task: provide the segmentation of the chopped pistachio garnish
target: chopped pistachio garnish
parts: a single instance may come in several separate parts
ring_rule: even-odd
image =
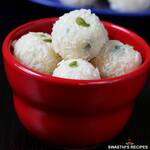
[[[117,50],[121,48],[123,46],[121,45],[115,45],[114,49],[115,48]]]
[[[75,68],[73,67],[78,67],[78,65],[77,61],[74,61],[70,63],[69,66],[70,67]]]
[[[52,39],[43,39],[44,42],[52,43]]]
[[[133,46],[132,46],[128,44],[124,45],[131,49],[133,49]]]
[[[38,37],[43,38],[47,37],[43,34],[34,34]]]
[[[40,34],[41,37],[47,37],[43,34]]]
[[[85,27],[89,27],[91,25],[87,23],[83,18],[79,17],[77,17],[76,22],[79,26]]]
[[[91,46],[88,42],[86,46],[85,45],[85,50],[87,50],[91,49]]]

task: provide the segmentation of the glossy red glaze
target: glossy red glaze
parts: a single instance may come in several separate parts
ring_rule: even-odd
[[[32,31],[51,32],[52,26],[56,20],[56,18],[48,18],[35,21],[22,25],[11,32],[6,38],[3,45],[3,53],[4,63],[8,79],[13,91],[16,111],[21,121],[28,130],[33,134],[51,144],[59,145],[69,147],[85,147],[109,140],[119,133],[128,120],[133,109],[135,97],[138,95],[145,83],[150,67],[150,49],[143,39],[134,33],[128,30],[110,23],[103,22],[109,33],[109,37],[112,39],[117,39],[125,43],[133,45],[136,49],[140,51],[143,57],[143,64],[136,70],[128,74],[119,77],[107,79],[86,81],[84,80],[77,80],[63,79],[40,73],[33,71],[19,63],[13,55],[13,50],[11,47],[12,42],[27,32]]]

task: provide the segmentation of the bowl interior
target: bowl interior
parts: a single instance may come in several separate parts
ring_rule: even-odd
[[[144,40],[137,35],[131,31],[116,25],[106,22],[103,21],[103,23],[108,32],[110,40],[111,39],[119,40],[122,42],[126,44],[132,45],[135,49],[141,53],[143,58],[143,64],[136,70],[132,72],[136,72],[141,69],[145,67],[150,67],[147,65],[150,65],[150,49],[149,47]],[[12,43],[13,41],[19,38],[24,34],[28,33],[29,32],[44,32],[51,33],[51,32],[53,25],[57,19],[58,18],[45,18],[47,19],[43,19],[30,22],[19,27],[12,31],[7,37],[4,43],[8,50],[8,54],[5,55],[10,55],[11,59],[13,58],[13,61],[16,61],[15,63],[17,63],[20,65],[33,72],[35,72],[22,65],[18,62],[15,59],[13,56],[13,52]],[[36,74],[40,74],[41,76],[41,72]],[[118,76],[116,79],[119,78]],[[11,54],[10,52],[11,49]],[[133,73],[128,73],[131,74]],[[127,75],[122,75],[125,76]],[[56,77],[51,77],[54,78]],[[109,79],[104,79],[107,80]]]

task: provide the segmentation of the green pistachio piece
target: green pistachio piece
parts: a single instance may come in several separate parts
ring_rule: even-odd
[[[119,50],[122,46],[123,45],[115,45],[115,48],[114,46],[115,50]]]
[[[78,65],[77,61],[74,61],[70,63],[69,66],[70,67],[75,68],[73,67],[78,67]]]
[[[43,39],[44,42],[52,43],[52,39]]]
[[[35,34],[35,36],[42,38],[43,38],[47,37],[45,35],[41,33],[42,34]]]
[[[79,26],[85,27],[89,27],[91,25],[87,23],[86,22],[83,18],[79,17],[77,17],[76,22]]]
[[[47,37],[43,34],[40,34],[41,37]]]
[[[86,47],[85,45],[85,50],[87,50],[91,49],[91,47],[90,43],[87,43]]]
[[[133,49],[133,46],[132,46],[128,44],[125,45],[125,46],[131,49]]]

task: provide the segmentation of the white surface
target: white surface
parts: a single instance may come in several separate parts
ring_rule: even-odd
[[[63,58],[82,58],[88,60],[92,59],[93,58],[99,53],[101,49],[104,44],[108,39],[107,31],[105,29],[103,25],[95,14],[92,14],[90,10],[82,9],[80,10],[76,10],[69,13],[65,14],[61,17],[59,19],[54,25],[52,33],[52,45],[55,52],[60,54]],[[76,18],[80,17],[84,19],[84,21],[90,25],[89,27],[83,27],[76,23]]]
[[[114,40],[111,40],[107,42],[100,53],[99,54],[94,60],[95,65],[97,66],[101,74],[101,76],[106,78],[111,77],[115,77],[120,76],[124,74],[128,73],[134,70],[142,63],[142,59],[141,54],[133,49],[134,48],[128,45],[125,45],[122,43],[118,41]],[[117,46],[118,48],[115,47]]]
[[[50,42],[45,42],[44,39],[51,39],[51,36],[48,34],[39,32],[37,33],[30,32],[25,35],[24,35],[14,43],[14,54],[17,59],[24,65],[36,71],[44,73],[51,74],[55,68],[57,64],[60,60],[60,57],[57,55],[55,53],[52,49],[51,44]]]
[[[54,76],[63,78],[74,79],[90,80],[95,79],[100,79],[100,75],[98,69],[96,69],[93,65],[86,61],[82,59],[72,59],[68,60],[64,60],[58,64],[58,67],[54,70],[53,75]],[[72,63],[75,62],[76,62],[76,65],[74,66],[70,66],[71,62]]]

